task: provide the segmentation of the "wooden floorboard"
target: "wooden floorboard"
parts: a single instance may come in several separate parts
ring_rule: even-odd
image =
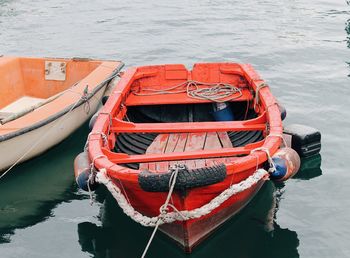
[[[203,150],[206,138],[206,133],[189,133],[186,144],[185,148],[185,152]],[[186,160],[185,163],[189,169],[193,169],[196,168],[196,160]]]
[[[159,134],[148,148],[147,147],[146,153],[169,153],[176,152],[178,153],[202,150],[210,150],[224,148],[231,148],[233,147],[228,135],[226,132],[211,132],[205,133],[187,133]],[[193,160],[175,161],[168,161],[145,163],[140,164],[140,169],[147,169],[154,172],[165,172],[169,170],[169,167],[175,164],[186,164],[189,169],[202,168],[200,167],[211,166],[222,163],[231,161],[236,158],[230,158],[197,159]]]

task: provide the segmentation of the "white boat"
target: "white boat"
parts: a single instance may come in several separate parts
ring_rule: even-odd
[[[0,171],[6,170],[12,166],[36,156],[62,141],[80,126],[95,113],[108,85],[123,67],[123,63],[115,61],[103,61],[79,58],[67,59],[45,58],[0,57]]]

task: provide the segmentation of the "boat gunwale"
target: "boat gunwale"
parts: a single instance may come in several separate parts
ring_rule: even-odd
[[[90,160],[93,160],[93,165],[98,169],[105,168],[110,176],[120,179],[132,182],[137,182],[140,170],[130,169],[111,162],[109,158],[105,154],[103,150],[105,149],[104,145],[103,134],[108,137],[105,133],[109,131],[112,125],[112,120],[117,111],[126,114],[126,109],[124,103],[130,91],[131,86],[135,80],[143,77],[144,73],[138,73],[138,68],[134,67],[128,69],[124,74],[107,102],[101,111],[97,119],[94,127],[88,139],[88,148]],[[269,125],[269,133],[266,137],[264,143],[261,147],[267,149],[272,156],[278,149],[282,140],[279,135],[282,135],[282,123],[278,107],[278,103],[268,87],[264,87],[259,90],[260,101],[263,111],[266,111],[267,121]],[[240,172],[245,171],[263,163],[268,159],[265,151],[256,151],[238,159],[230,163],[225,163],[227,170],[227,175]],[[255,92],[264,82],[250,64],[242,64],[232,63],[241,67],[243,74],[249,85]],[[227,63],[218,63],[222,65]]]
[[[75,109],[79,107],[87,101],[94,97],[96,93],[100,91],[104,87],[109,84],[124,66],[124,64],[120,61],[107,61],[118,65],[108,76],[108,77],[98,84],[94,86],[93,90],[87,94],[86,100],[81,98],[76,102],[69,105],[57,112],[52,115],[47,117],[44,119],[34,123],[31,125],[3,135],[0,135],[0,143],[11,139],[42,127],[58,119],[63,116],[70,111]],[[51,58],[47,58],[51,60],[83,61],[90,62],[88,61],[101,62],[96,69],[102,65],[106,62],[105,60],[100,60],[86,59],[80,60],[76,58],[67,59],[63,58]],[[85,77],[83,79],[90,75],[94,70]],[[35,58],[38,59],[47,59],[45,58]],[[77,85],[78,86],[81,82],[78,82]],[[31,115],[30,114],[24,116]],[[22,57],[17,57],[20,58]],[[23,57],[26,58],[28,57]]]

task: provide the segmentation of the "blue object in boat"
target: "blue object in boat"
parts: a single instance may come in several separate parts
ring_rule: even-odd
[[[234,116],[229,104],[224,102],[222,103],[215,103],[214,106],[214,110],[213,115],[216,121],[232,121],[234,120]]]

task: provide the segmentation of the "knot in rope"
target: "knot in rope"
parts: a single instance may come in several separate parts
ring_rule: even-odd
[[[159,217],[161,217],[165,216],[168,212],[170,207],[175,210],[177,211],[177,210],[174,205],[173,205],[169,203],[175,186],[179,170],[185,169],[187,168],[186,165],[182,164],[176,164],[173,166],[171,166],[169,170],[170,170],[171,175],[169,181],[169,191],[166,200],[164,204],[160,206],[160,213]]]
[[[270,154],[269,149],[262,147],[258,148],[256,148],[250,151],[252,152],[249,153],[253,153],[257,151],[261,151],[265,152],[267,156],[267,160],[269,164],[269,168],[268,171],[270,174],[276,171],[276,167],[274,162]]]
[[[91,109],[89,101],[89,97],[88,86],[87,84],[83,91],[81,98],[84,103],[83,107],[86,114],[89,114]]]
[[[141,257],[142,258],[144,258],[155,235],[156,231],[157,231],[160,224],[161,222],[165,223],[163,218],[168,214],[169,208],[167,207],[172,207],[173,209],[179,213],[180,213],[175,207],[175,206],[169,204],[175,185],[178,173],[180,169],[186,169],[186,166],[183,164],[176,164],[170,168],[171,175],[169,181],[169,191],[165,202],[160,208],[160,213],[157,220],[156,225],[149,240]]]
[[[91,136],[94,135],[101,135],[103,142],[103,143],[105,147],[108,143],[108,138],[106,134],[102,132],[90,132],[88,135],[87,140],[85,144],[84,149],[85,151],[88,147],[88,144]]]
[[[92,191],[90,187],[90,183],[92,186],[96,181],[97,170],[95,168],[95,163],[96,159],[101,158],[106,156],[104,155],[98,155],[100,156],[96,156],[92,161],[90,165],[90,171],[87,183],[88,191],[90,199],[90,205],[92,206],[95,200],[94,199],[94,195],[93,197]]]

